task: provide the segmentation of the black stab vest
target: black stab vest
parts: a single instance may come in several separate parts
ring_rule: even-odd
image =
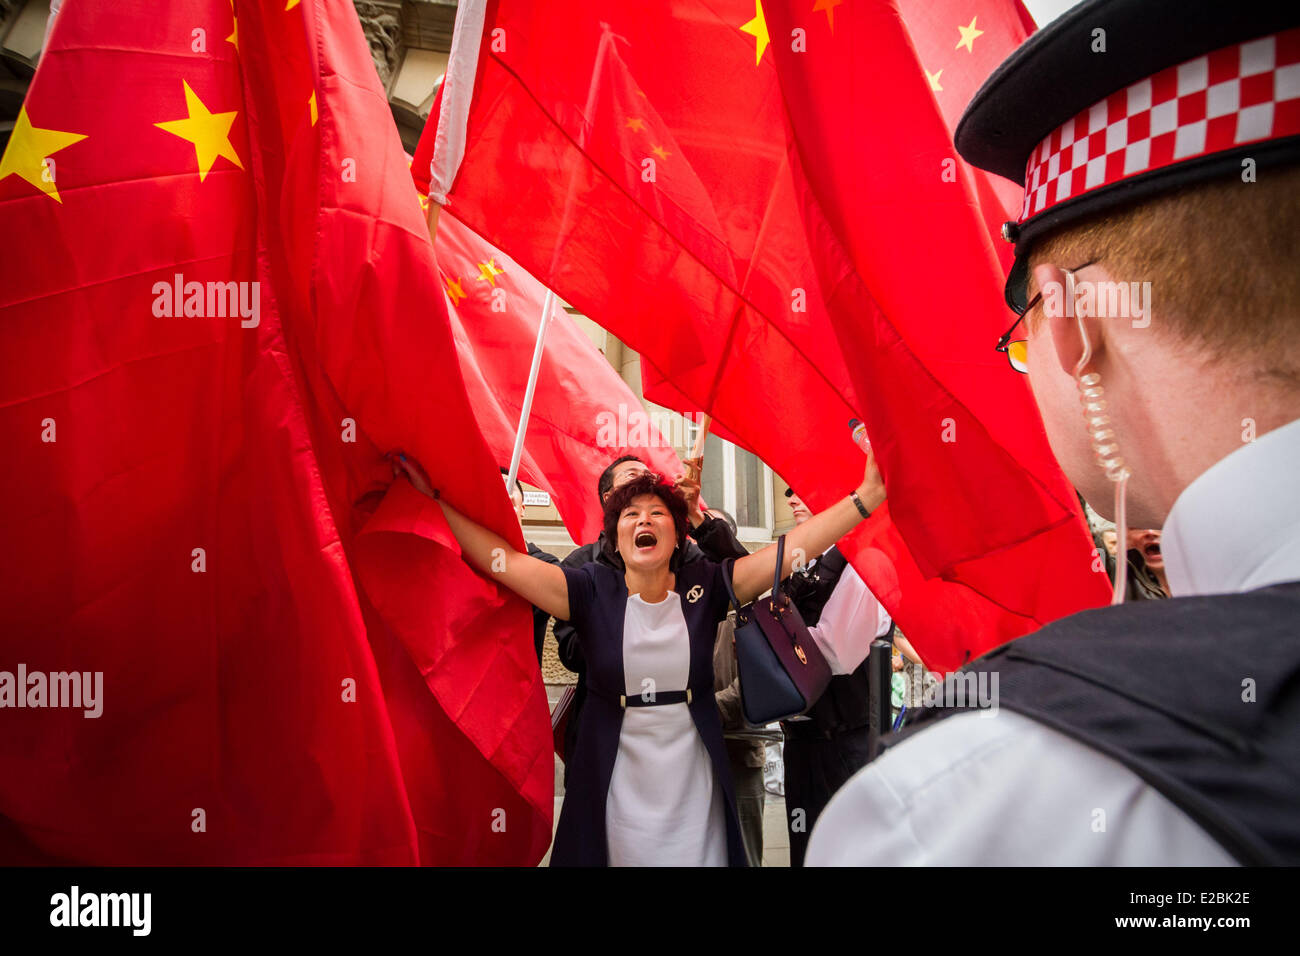
[[[1118,760],[1176,805],[1243,864],[1300,865],[1300,581],[1242,593],[1142,602],[1078,613],[1001,647],[962,669],[999,673],[999,705],[1046,725]],[[938,708],[923,712],[914,725],[882,742],[890,750],[935,721],[962,710]]]

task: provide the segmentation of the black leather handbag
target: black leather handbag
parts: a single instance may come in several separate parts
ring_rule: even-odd
[[[832,675],[828,664],[789,597],[779,588],[784,549],[784,534],[777,541],[777,560],[772,594],[741,608],[736,597],[729,572],[725,577],[729,597],[738,610],[734,635],[742,710],[748,723],[759,726],[801,714],[817,701],[828,685]]]

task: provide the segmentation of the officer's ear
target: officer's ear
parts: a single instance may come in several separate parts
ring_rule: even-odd
[[[1041,310],[1041,317],[1027,316],[1027,321],[1043,321],[1049,328],[1060,366],[1067,375],[1073,376],[1086,348],[1080,331],[1080,321],[1087,334],[1092,353],[1091,365],[1099,356],[1103,347],[1100,324],[1095,316],[1079,317],[1076,313],[1075,286],[1077,281],[1054,263],[1044,262],[1033,267],[1032,273],[1037,290],[1043,296],[1035,309]]]

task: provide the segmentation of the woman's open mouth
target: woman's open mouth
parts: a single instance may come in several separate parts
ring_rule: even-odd
[[[636,534],[634,538],[634,546],[639,549],[652,549],[657,543],[657,538],[652,532],[646,531],[641,531]]]
[[[1143,556],[1148,559],[1161,556],[1161,548],[1158,542],[1151,542],[1143,547]]]

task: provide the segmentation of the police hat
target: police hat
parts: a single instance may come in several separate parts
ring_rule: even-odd
[[[1244,159],[1251,158],[1257,168],[1300,162],[1300,2],[1267,0],[1090,0],[1076,6],[1032,36],[996,69],[969,104],[955,132],[955,148],[971,164],[1025,185],[1024,204],[1017,221],[1003,224],[1003,238],[1015,243],[1015,263],[1006,287],[1007,302],[1019,312],[1025,307],[1028,252],[1038,238],[1068,223],[1178,187],[1242,173]]]

